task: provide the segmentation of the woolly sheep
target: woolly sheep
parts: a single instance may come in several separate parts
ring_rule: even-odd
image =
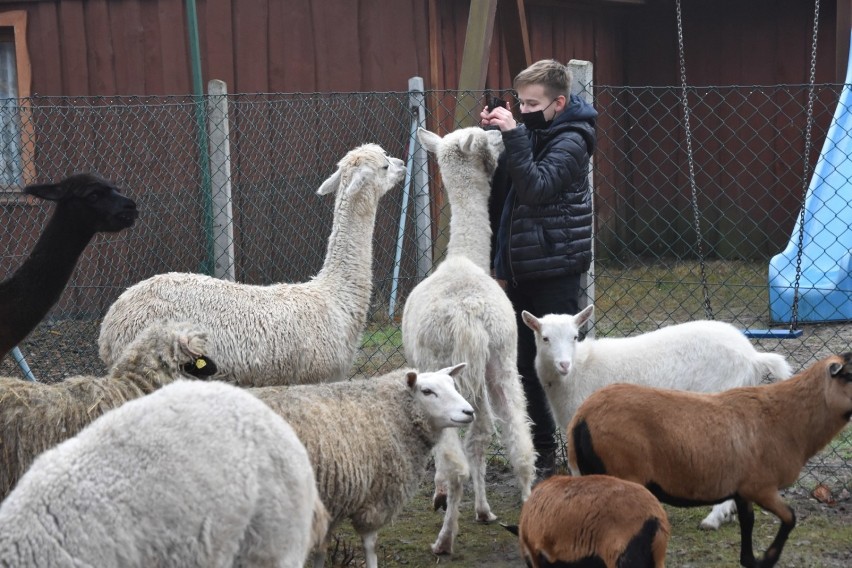
[[[568,427],[569,463],[573,472],[580,474],[609,474],[644,485],[663,502],[679,507],[721,502],[732,497],[736,501],[741,535],[741,565],[771,567],[776,563],[795,522],[795,513],[782,499],[778,490],[794,483],[808,459],[830,442],[852,420],[852,352],[824,358],[786,381],[751,387],[742,387],[711,394],[662,389],[630,384],[609,385],[593,393],[580,407]],[[753,502],[781,519],[780,531],[758,564],[751,545],[754,521]]]
[[[606,568],[664,568],[670,527],[665,511],[656,498],[641,485],[609,476],[595,475],[576,477],[555,475],[538,483],[521,509],[518,526],[505,527],[519,537],[522,556],[530,568],[553,566],[584,566]]]
[[[66,178],[56,184],[37,184],[26,186],[22,192],[37,198],[56,202],[54,212],[28,257],[12,276],[0,283],[0,360],[38,325],[59,299],[69,280],[80,256],[97,232],[118,232],[133,225],[138,215],[135,202],[119,193],[113,184],[94,175],[81,173]]]
[[[566,426],[582,402],[596,389],[617,382],[622,382],[700,392],[714,392],[736,387],[757,385],[766,374],[776,379],[787,379],[793,372],[784,357],[778,354],[758,352],[744,335],[732,325],[718,321],[694,321],[665,327],[643,334],[622,338],[586,339],[578,344],[579,329],[591,318],[594,308],[589,306],[576,315],[549,314],[539,318],[528,312],[522,312],[522,319],[534,333],[537,349],[535,367],[550,404],[551,411],[561,429]],[[716,530],[725,520],[732,520],[736,510],[733,500],[717,505],[701,523],[702,528]]]
[[[206,333],[192,323],[161,322],[146,329],[127,349],[105,377],[83,376],[71,377],[61,382],[52,384],[27,382],[12,378],[0,377],[0,499],[7,494],[39,453],[73,436],[97,417],[129,400],[143,396],[184,376],[207,377],[216,372],[217,365],[207,356],[208,346]]]
[[[153,276],[127,289],[109,309],[102,322],[99,340],[100,356],[107,365],[116,360],[122,350],[143,327],[156,320],[168,318],[192,320],[207,326],[211,337],[211,355],[219,365],[222,375],[218,377],[243,386],[268,386],[281,379],[295,384],[342,380],[353,364],[365,324],[372,291],[372,240],[378,205],[381,198],[402,179],[406,168],[401,160],[389,157],[377,144],[367,144],[354,149],[338,162],[338,169],[318,189],[319,196],[336,192],[334,219],[323,268],[312,280],[304,283],[284,283],[262,286],[225,281],[200,274],[170,273]]]
[[[331,516],[329,535],[344,518],[349,518],[362,539],[367,568],[377,568],[375,547],[378,530],[393,519],[414,494],[425,471],[430,453],[443,430],[468,424],[474,419],[474,410],[455,389],[453,379],[465,365],[460,364],[434,373],[401,369],[373,379],[360,379],[328,384],[248,389],[289,422],[306,447],[315,471],[319,493]],[[325,559],[325,546],[321,546],[314,556],[314,568],[323,567]]]
[[[39,456],[0,508],[0,563],[19,567],[112,566],[135,567],[164,566],[205,567],[258,566],[301,568],[317,537],[323,537],[327,514],[318,498],[313,472],[306,450],[287,423],[257,399],[241,389],[219,382],[178,381],[151,395],[130,402],[103,415],[74,437]]]
[[[434,272],[415,287],[406,300],[402,321],[403,344],[407,360],[418,368],[434,368],[466,360],[468,367],[458,381],[460,391],[476,410],[476,419],[466,433],[463,452],[456,432],[446,432],[435,452],[436,472],[435,509],[446,503],[444,523],[432,548],[435,554],[452,553],[464,483],[471,467],[475,497],[475,514],[478,521],[488,522],[496,519],[486,498],[485,485],[486,452],[498,422],[500,437],[516,476],[523,500],[528,497],[534,474],[535,456],[524,394],[517,368],[517,324],[513,308],[505,293],[489,274],[491,237],[488,208],[490,182],[503,146],[500,132],[473,127],[457,130],[442,137],[421,128],[417,135],[428,151],[436,155],[452,211],[447,256]]]

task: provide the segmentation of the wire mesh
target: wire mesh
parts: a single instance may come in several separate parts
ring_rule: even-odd
[[[804,160],[815,164],[840,97],[842,85],[816,85],[814,142],[811,156],[802,156],[807,86],[694,87],[689,93],[699,211],[706,259],[698,257],[690,198],[679,88],[599,86],[594,89],[595,105],[600,114],[594,168],[596,227],[594,280],[597,336],[626,336],[703,317],[699,264],[706,263],[708,292],[717,318],[744,328],[771,327],[767,281],[768,260],[786,246],[801,207]],[[22,199],[19,186],[28,181],[57,180],[77,171],[93,171],[115,182],[137,201],[141,214],[135,226],[118,234],[98,235],[84,252],[60,301],[21,347],[37,378],[51,382],[76,373],[103,373],[96,346],[100,318],[126,286],[166,271],[209,272],[213,263],[211,241],[210,173],[201,172],[208,159],[197,119],[209,101],[186,97],[34,98],[0,106],[0,124],[30,122],[30,128],[16,128],[0,136],[6,171],[19,181],[0,189],[0,280],[10,276],[27,257],[51,213],[51,205]],[[390,154],[407,160],[413,111],[407,92],[392,93],[250,94],[228,95],[235,272],[238,281],[254,284],[305,281],[321,269],[332,224],[333,199],[314,193],[347,150],[366,142],[377,142]],[[352,375],[374,374],[404,365],[398,310],[392,316],[387,309],[395,289],[401,306],[417,279],[417,235],[413,206],[403,210],[404,192],[411,188],[401,187],[382,199],[374,236],[374,292],[369,321]],[[783,353],[798,370],[831,353],[849,351],[850,322],[807,325],[801,339],[753,341],[759,349]],[[800,484],[852,487],[852,433],[849,428],[804,470]],[[457,100],[483,102],[496,93],[513,103],[511,90],[498,93],[425,92],[427,127],[445,132],[456,127],[458,114],[476,124],[480,106],[458,113]],[[425,172],[432,192],[432,224],[426,237],[436,243],[436,264],[446,240],[448,205],[441,195],[439,171],[430,163]],[[0,362],[0,375],[20,376],[10,356]],[[495,446],[491,459],[503,459],[501,449]],[[851,200],[849,185],[836,188]],[[852,221],[851,209],[835,212]],[[208,124],[213,133],[225,125]],[[404,233],[398,234],[402,212]]]

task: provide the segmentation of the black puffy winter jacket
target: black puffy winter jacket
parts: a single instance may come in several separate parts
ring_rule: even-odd
[[[503,133],[504,150],[493,178],[490,204],[493,262],[496,277],[514,282],[586,272],[591,265],[592,204],[588,178],[590,157],[596,147],[595,122],[597,111],[579,97],[572,95],[569,107],[554,120],[547,129],[529,130],[522,125]]]

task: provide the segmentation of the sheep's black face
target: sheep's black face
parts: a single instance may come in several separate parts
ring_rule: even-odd
[[[207,357],[202,355],[197,358],[191,363],[186,363],[183,367],[183,371],[187,374],[196,377],[208,377],[214,375],[218,370],[218,368],[214,361]]]

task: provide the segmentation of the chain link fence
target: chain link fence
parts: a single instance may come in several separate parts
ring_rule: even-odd
[[[217,264],[215,185],[224,175],[231,184],[233,271],[237,281],[255,284],[305,281],[320,270],[332,221],[333,198],[314,193],[346,151],[364,142],[377,142],[390,154],[410,161],[412,123],[447,132],[457,124],[458,91],[426,91],[421,97],[426,106],[414,107],[410,93],[267,94],[190,97],[33,98],[0,107],[4,124],[26,121],[25,127],[1,138],[7,167],[6,191],[0,190],[0,279],[10,276],[27,257],[51,212],[50,204],[28,202],[17,193],[22,182],[56,180],[77,171],[93,171],[119,184],[138,204],[141,214],[135,226],[118,234],[98,235],[84,253],[62,299],[20,348],[37,378],[51,382],[72,374],[103,372],[96,345],[100,318],[125,287],[155,274],[170,271],[213,273]],[[596,86],[592,92],[600,115],[594,169],[596,232],[593,284],[597,336],[625,336],[707,316],[702,299],[708,297],[714,317],[744,328],[790,327],[771,319],[767,274],[770,260],[790,243],[804,197],[803,163],[815,164],[842,96],[843,85],[816,85],[812,154],[804,156],[807,86],[717,87],[689,89],[697,208],[692,205],[679,88]],[[412,182],[382,198],[374,238],[374,296],[368,327],[352,374],[372,374],[405,365],[398,322],[406,295],[421,277],[423,239],[433,244],[437,263],[446,240],[448,206],[441,193],[439,173],[432,162],[419,172],[412,161],[407,180],[426,179],[432,202],[427,212],[414,207],[416,188]],[[803,325],[802,338],[753,340],[758,349],[783,353],[798,370],[831,353],[849,351],[850,321]],[[804,470],[801,483],[852,489],[852,432],[849,428]],[[207,141],[218,139],[225,132],[230,143],[228,168],[210,160]],[[833,191],[846,198],[846,207],[830,214],[852,224],[852,191],[847,181]],[[208,108],[227,100],[227,123],[208,124]],[[21,376],[11,357],[0,362],[0,375]],[[480,102],[495,94],[512,97],[505,93],[463,93],[465,98]],[[840,231],[823,240],[844,243],[849,234]],[[818,261],[803,255],[805,267]],[[417,215],[430,216],[425,227]],[[476,121],[479,105],[469,113]],[[851,288],[838,289],[850,298]]]

